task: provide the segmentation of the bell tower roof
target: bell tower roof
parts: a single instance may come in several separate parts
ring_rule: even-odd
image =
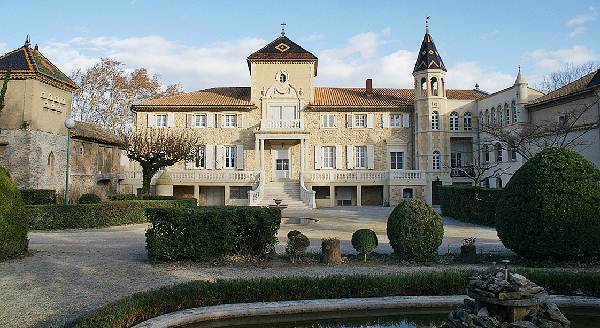
[[[429,32],[429,28],[428,23],[429,17],[427,17],[426,26],[426,32],[423,40],[421,46],[418,56],[417,60],[414,67],[413,73],[429,69],[440,69],[444,71],[447,71],[440,55],[437,50],[433,40]]]

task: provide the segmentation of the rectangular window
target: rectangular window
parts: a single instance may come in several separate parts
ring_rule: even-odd
[[[559,115],[558,118],[558,124],[560,128],[564,127],[567,123],[567,116],[565,115]]]
[[[510,150],[510,153],[511,161],[517,161],[517,152],[514,148]]]
[[[252,187],[248,186],[231,186],[230,189],[230,199],[248,199],[248,191],[252,190]]]
[[[193,116],[193,123],[195,128],[205,128],[207,125],[207,118],[206,114],[198,114]]]
[[[329,113],[327,114],[323,114],[322,118],[321,127],[324,128],[334,128],[335,126],[335,114]]]
[[[156,127],[165,128],[168,126],[168,118],[167,120],[168,115],[166,114],[157,114],[155,115],[156,121]]]
[[[399,169],[404,169],[403,162],[403,152],[390,152],[390,168],[394,170],[396,169],[401,170]]]
[[[334,168],[335,166],[335,146],[323,146],[322,149],[323,154],[322,159],[323,163],[322,167],[325,168]]]
[[[503,150],[501,146],[497,145],[496,148],[496,161],[498,162],[502,162],[503,160]]]
[[[356,161],[355,168],[360,169],[365,169],[367,166],[367,147],[365,146],[355,146],[355,157]]]
[[[231,128],[237,127],[237,115],[235,114],[225,114],[224,119],[224,127]]]
[[[200,146],[198,147],[197,156],[195,162],[196,169],[197,168],[205,168],[205,146]]]
[[[451,167],[453,168],[462,167],[462,154],[459,152],[451,152]]]
[[[231,169],[235,169],[236,167],[236,151],[237,147],[235,146],[226,146],[224,147],[225,153],[225,168]]]
[[[276,168],[274,168],[278,171],[288,171],[289,169],[289,159],[276,159]]]
[[[359,128],[366,128],[367,126],[367,115],[365,114],[355,114],[354,117],[354,127]]]
[[[402,127],[402,118],[400,114],[390,114],[390,127],[394,128],[398,128]]]

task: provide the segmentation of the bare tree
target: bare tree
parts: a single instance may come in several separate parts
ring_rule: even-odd
[[[544,80],[540,83],[537,87],[546,93],[559,89],[567,84],[577,80],[582,77],[599,69],[600,65],[599,63],[592,62],[589,62],[578,65],[575,65],[571,63],[567,64],[559,70],[551,73],[544,77]]]
[[[451,174],[467,178],[472,181],[474,186],[479,187],[487,179],[493,179],[498,178],[509,173],[510,165],[501,165],[508,163],[500,162],[494,162],[488,161],[474,160],[465,166],[451,167]]]
[[[176,84],[166,86],[163,92],[162,84],[158,76],[150,76],[145,68],[138,68],[128,73],[121,62],[107,58],[102,58],[99,63],[86,70],[76,70],[71,77],[81,88],[75,92],[73,101],[74,117],[80,120],[99,124],[113,132],[120,134],[127,132],[132,126],[133,114],[130,110],[132,104],[141,102],[147,99],[176,94],[181,92],[180,86]]]
[[[188,131],[175,131],[164,129],[144,129],[131,133],[124,138],[127,151],[127,155],[130,159],[138,162],[142,168],[143,180],[142,194],[149,194],[151,179],[160,169],[171,166],[181,161],[196,160],[199,139],[192,136]]]
[[[7,70],[3,81],[2,87],[0,90],[0,112],[2,111],[5,106],[5,97],[7,90],[8,83],[10,79],[11,74],[11,70]]]

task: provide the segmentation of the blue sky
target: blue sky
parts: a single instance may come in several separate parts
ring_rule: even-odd
[[[513,81],[517,65],[522,65],[527,78],[533,85],[549,72],[568,62],[600,61],[599,15],[600,1],[350,1],[179,1],[32,1],[26,6],[16,1],[3,1],[0,5],[5,27],[0,38],[0,51],[5,52],[21,46],[27,33],[31,34],[32,42],[39,44],[41,51],[67,73],[77,68],[90,66],[101,57],[110,57],[120,60],[130,69],[142,66],[159,75],[168,83],[181,83],[185,90],[232,85],[249,85],[249,78],[245,57],[279,35],[281,21],[287,22],[287,36],[319,57],[318,85],[335,86],[362,86],[366,78],[373,78],[375,87],[410,87],[412,83],[412,69],[424,32],[424,18],[431,15],[431,33],[448,69],[448,82],[451,87],[472,88],[477,81],[484,90],[494,91],[507,86]]]

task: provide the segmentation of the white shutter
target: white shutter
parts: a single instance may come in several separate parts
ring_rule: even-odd
[[[213,169],[214,165],[214,145],[210,144],[207,144],[205,147],[205,163],[206,169]]]
[[[213,113],[207,113],[206,116],[206,122],[207,128],[214,128],[215,126],[215,114]]]
[[[236,150],[236,169],[241,170],[245,169],[244,168],[244,156],[243,145],[237,145]]]
[[[333,113],[331,113],[329,117],[333,118],[332,119],[332,123],[331,127],[336,127],[336,115]]]
[[[347,168],[348,169],[354,169],[354,152],[355,150],[353,145],[348,145],[347,144],[346,149]]]
[[[367,128],[374,128],[374,114],[372,113],[368,114],[367,115]]]
[[[194,118],[195,118],[193,114],[186,114],[186,127],[188,128],[192,128],[193,126],[193,122]]]
[[[408,113],[403,113],[402,116],[402,126],[405,128],[409,128],[410,126],[410,114]]]
[[[169,128],[173,128],[174,126],[174,114],[172,113],[168,113],[167,116],[167,127]]]
[[[385,128],[389,128],[390,126],[390,115],[386,113],[382,114],[382,127]]]
[[[244,126],[244,117],[243,113],[238,113],[237,116],[237,127],[239,128],[243,128]]]
[[[322,165],[322,147],[319,145],[315,145],[314,148],[314,166],[316,170],[321,169]]]
[[[348,128],[352,128],[353,126],[353,114],[346,114],[346,127]]]
[[[215,159],[216,165],[216,169],[219,170],[223,168],[223,146],[221,145],[216,145],[216,161]]]
[[[367,145],[367,153],[368,169],[374,169],[375,158],[374,157],[374,145]]]
[[[147,127],[152,128],[150,127],[154,127],[156,122],[155,115],[151,113],[148,113],[147,116]]]
[[[336,145],[335,165],[335,168],[338,169],[342,169],[342,154],[343,152],[342,145]]]

